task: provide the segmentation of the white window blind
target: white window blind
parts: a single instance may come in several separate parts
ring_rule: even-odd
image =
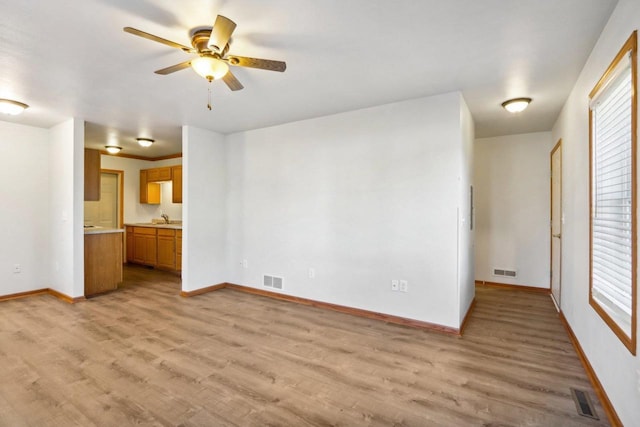
[[[633,195],[632,146],[632,85],[631,62],[627,55],[617,66],[608,82],[591,100],[592,118],[592,171],[591,286],[592,296],[627,335],[631,335],[633,274],[633,222],[632,201]]]

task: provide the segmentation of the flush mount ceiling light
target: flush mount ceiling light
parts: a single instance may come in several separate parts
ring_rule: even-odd
[[[145,147],[149,147],[155,142],[153,139],[147,138],[136,138],[140,146]]]
[[[504,109],[511,113],[517,113],[522,111],[526,109],[533,99],[529,98],[515,98],[506,101],[501,104]]]
[[[0,99],[0,112],[6,114],[13,115],[17,115],[23,112],[29,105],[16,101],[7,99]]]
[[[122,147],[110,145],[108,145],[104,147],[106,148],[106,149],[109,154],[115,154],[119,153],[122,149]]]

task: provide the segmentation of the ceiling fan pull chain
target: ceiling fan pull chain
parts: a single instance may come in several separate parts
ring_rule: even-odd
[[[207,108],[210,110],[212,110],[211,101],[211,80],[209,80],[208,85],[208,93]]]

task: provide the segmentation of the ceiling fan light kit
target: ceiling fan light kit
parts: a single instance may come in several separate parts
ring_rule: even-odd
[[[236,27],[235,23],[222,15],[218,15],[211,29],[202,29],[195,32],[191,38],[192,48],[131,27],[124,27],[125,32],[179,49],[186,53],[199,54],[197,58],[155,71],[156,74],[167,75],[190,67],[197,73],[210,82],[221,79],[233,91],[242,90],[243,86],[229,69],[229,65],[282,72],[286,71],[286,62],[232,55],[234,56],[227,56],[232,41],[231,36]]]
[[[511,113],[517,113],[522,111],[526,109],[533,99],[524,97],[522,98],[517,98],[511,99],[506,101],[501,104],[504,109]]]
[[[155,141],[154,140],[149,138],[144,138],[140,137],[136,139],[139,145],[146,148],[146,147],[150,147]]]
[[[0,99],[0,113],[11,115],[17,115],[23,112],[26,108],[30,107],[26,104],[14,100],[6,99]]]
[[[209,81],[221,79],[226,75],[229,70],[229,67],[226,62],[209,55],[204,55],[191,61],[191,66],[194,71]]]

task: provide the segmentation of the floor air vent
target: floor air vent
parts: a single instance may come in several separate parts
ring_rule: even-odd
[[[494,269],[493,271],[493,275],[495,276],[499,276],[513,278],[517,277],[517,273],[515,270],[499,269]]]
[[[264,287],[267,287],[277,289],[283,289],[283,278],[281,277],[266,275],[264,275],[263,283]]]
[[[572,396],[575,402],[577,411],[579,415],[587,417],[598,420],[599,418],[596,414],[595,410],[591,401],[588,394],[584,391],[572,388],[570,388]]]

